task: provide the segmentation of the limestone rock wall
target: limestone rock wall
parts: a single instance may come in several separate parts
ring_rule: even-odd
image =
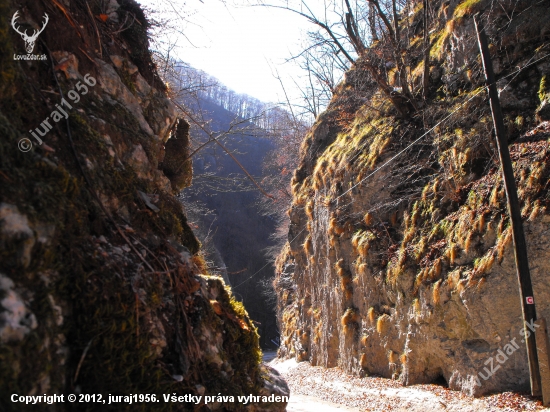
[[[480,68],[472,14],[481,10],[489,23],[488,28],[519,189],[538,314],[548,319],[550,312],[549,248],[550,244],[549,186],[550,170],[550,129],[545,117],[546,81],[550,67],[542,47],[548,39],[548,5],[511,1],[498,10],[485,1],[434,2],[435,23],[432,32],[431,94],[425,104],[420,103],[419,116],[402,120],[373,83],[367,91],[362,90],[369,77],[360,60],[347,75],[326,112],[320,116],[302,146],[302,159],[292,182],[294,199],[290,212],[289,242],[279,257],[276,284],[282,340],[279,354],[327,367],[339,366],[356,375],[373,374],[398,379],[407,384],[444,381],[452,388],[472,395],[529,388],[527,357],[522,334],[521,309],[504,191],[491,134],[492,123]],[[368,104],[349,105],[352,96],[368,97]],[[412,70],[415,87],[419,87],[418,71]],[[435,126],[425,138],[413,143],[427,130]],[[402,156],[393,157],[412,144]]]

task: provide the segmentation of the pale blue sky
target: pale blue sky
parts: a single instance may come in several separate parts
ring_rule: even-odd
[[[181,35],[173,38],[177,43],[176,55],[182,60],[214,76],[227,86],[239,93],[245,93],[266,102],[284,102],[284,95],[279,82],[272,74],[275,68],[283,79],[288,93],[294,98],[299,98],[292,79],[299,81],[298,77],[304,74],[292,63],[283,64],[285,60],[298,51],[308,25],[304,18],[287,11],[263,7],[236,7],[218,0],[189,0],[179,11],[176,5],[184,3],[177,0],[172,1],[178,13],[185,14],[188,22],[181,25],[187,40]],[[153,9],[171,8],[165,0],[137,0],[141,3]]]

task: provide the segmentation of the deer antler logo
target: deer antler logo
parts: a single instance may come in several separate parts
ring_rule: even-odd
[[[16,25],[16,21],[19,16],[19,11],[16,11],[12,18],[11,24],[13,28],[17,33],[21,35],[22,39],[25,41],[25,47],[28,54],[32,53],[35,46],[35,43],[39,35],[45,28],[49,20],[48,16],[45,12],[44,17],[45,20],[41,29],[36,31],[36,28],[31,36],[29,36],[26,29],[23,33]]]

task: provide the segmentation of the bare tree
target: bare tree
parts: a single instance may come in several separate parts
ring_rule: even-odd
[[[362,65],[390,100],[402,117],[409,117],[418,108],[410,88],[408,64],[408,37],[402,34],[409,28],[402,22],[406,21],[405,15],[414,0],[345,0],[341,3],[331,0],[325,0],[323,9],[314,9],[307,0],[299,0],[294,7],[288,3],[269,3],[261,0],[258,5],[286,10],[302,16],[318,29],[309,33],[310,44],[301,55],[305,57],[306,69],[313,70],[313,76],[319,79],[327,78],[325,73],[319,71],[319,65],[311,65],[312,61],[322,59],[318,56],[329,56],[334,62],[333,67],[346,68],[360,59]],[[395,67],[395,85],[389,80],[388,71]]]
[[[427,97],[429,86],[429,75],[430,69],[429,65],[430,51],[429,28],[429,0],[423,0],[423,15],[424,19],[423,23],[424,27],[423,26],[424,43],[423,45],[424,49],[423,72],[423,88],[423,96],[425,100]]]
[[[307,47],[299,54],[291,59],[298,61],[299,66],[304,70],[305,75],[300,82],[294,80],[294,84],[297,90],[299,90],[302,98],[302,103],[294,103],[293,105],[297,110],[301,110],[300,115],[305,114],[310,115],[314,119],[327,107],[338,84],[341,80],[345,72],[349,69],[349,65],[345,64],[338,56],[332,44],[328,44],[327,47],[315,51],[312,47]],[[310,33],[311,38],[318,36],[318,33]]]

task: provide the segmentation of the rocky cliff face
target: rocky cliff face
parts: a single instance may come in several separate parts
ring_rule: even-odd
[[[352,373],[382,375],[410,384],[445,380],[449,387],[475,396],[494,391],[529,389],[527,357],[522,335],[521,311],[505,196],[492,135],[492,122],[483,82],[472,14],[482,10],[491,38],[491,48],[510,140],[510,146],[520,193],[538,316],[550,317],[550,283],[549,279],[550,245],[550,145],[547,78],[550,72],[547,43],[550,26],[545,18],[550,11],[548,4],[519,1],[498,3],[503,7],[491,7],[492,1],[468,1],[433,2],[435,20],[431,32],[430,94],[426,102],[419,102],[417,116],[402,120],[370,79],[360,60],[346,76],[327,111],[319,117],[303,144],[301,163],[294,176],[289,242],[278,259],[277,291],[282,340],[280,354],[327,367],[339,366]],[[410,61],[413,86],[419,91],[422,53]],[[420,12],[408,16],[410,27],[422,27]],[[418,47],[422,30],[412,31],[410,48]]]
[[[0,410],[23,410],[10,400],[11,394],[28,395],[86,393],[128,395],[137,393],[190,395],[220,395],[230,396],[286,392],[286,384],[262,365],[257,332],[243,307],[219,278],[209,276],[199,252],[200,245],[186,222],[185,213],[175,194],[191,182],[191,166],[188,160],[188,124],[179,119],[148,52],[147,21],[139,5],[132,0],[103,2],[53,1],[46,4],[29,1],[15,3],[0,0],[2,20],[0,30],[0,182]],[[19,60],[12,56],[25,53],[23,40],[7,23],[17,10],[20,32],[41,27],[47,13],[49,20],[34,48],[34,54],[46,56],[44,60]],[[198,406],[183,402],[169,403],[162,402],[151,404],[106,406],[106,410],[188,410]],[[247,404],[218,400],[209,402],[209,409],[255,410],[284,408],[284,404]],[[66,404],[38,404],[32,410],[66,410]],[[97,410],[93,403],[78,404],[78,410]]]

